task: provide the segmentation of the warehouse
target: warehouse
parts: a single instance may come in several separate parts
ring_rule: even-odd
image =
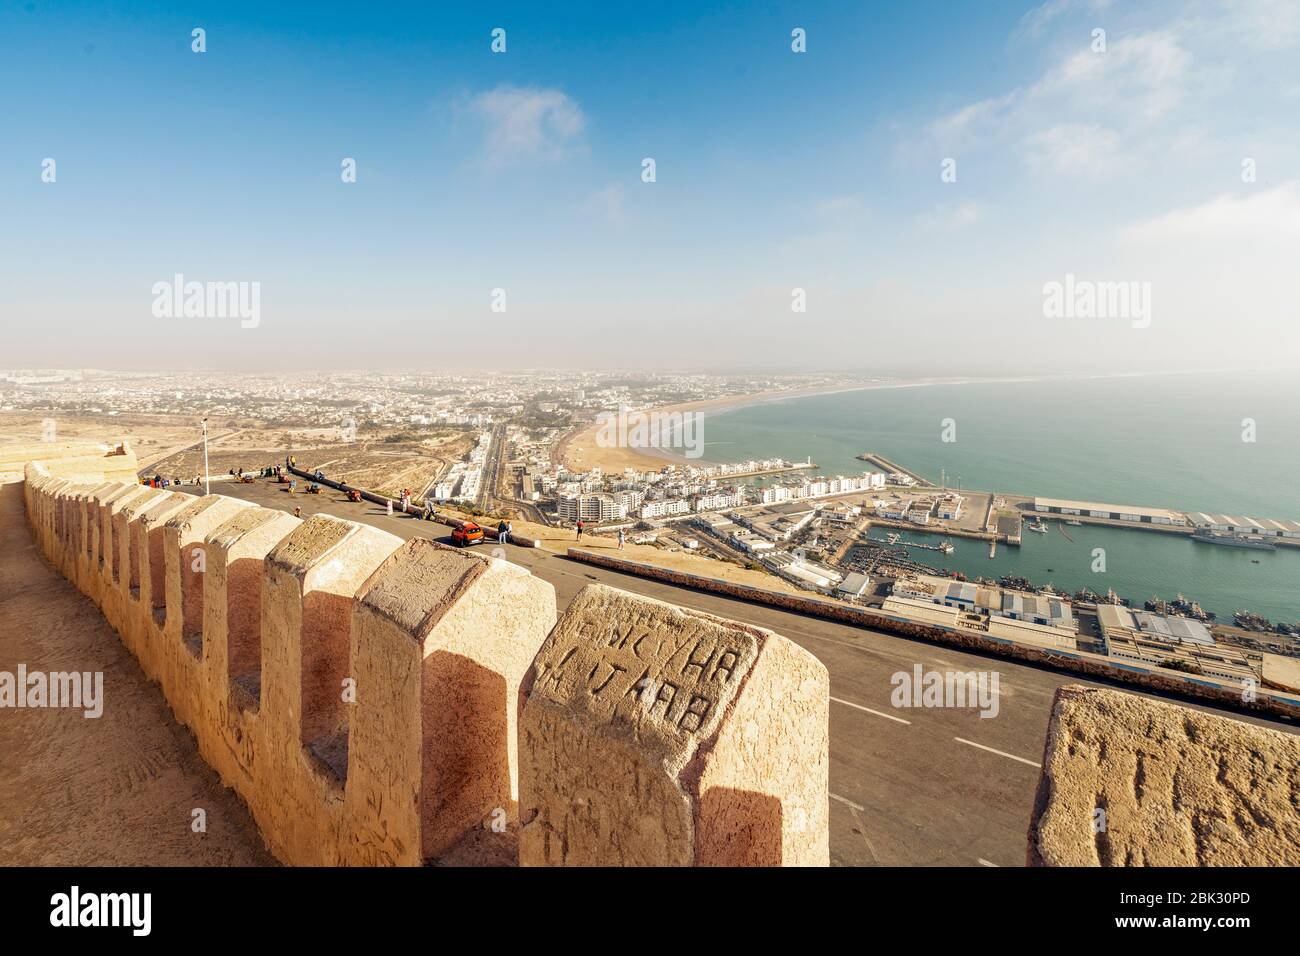
[[[952,627],[956,626],[959,612],[953,609],[940,607],[932,603],[913,599],[892,596],[884,601],[883,609],[885,613],[921,622]]]
[[[1034,510],[1038,512],[1075,516],[1082,516],[1139,523],[1185,526],[1189,523],[1182,513],[1166,509],[1127,505],[1120,505],[1035,497]]]
[[[860,598],[867,592],[871,584],[869,576],[860,572],[852,572],[847,575],[842,583],[835,589],[837,596],[845,598]]]
[[[1075,632],[1052,626],[1012,620],[1000,617],[990,617],[987,630],[990,635],[1042,646],[1073,650],[1078,646]]]
[[[1258,519],[1221,514],[1214,514],[1197,512],[1189,515],[1192,525],[1199,530],[1214,531],[1300,539],[1300,523],[1288,520],[1266,519]]]

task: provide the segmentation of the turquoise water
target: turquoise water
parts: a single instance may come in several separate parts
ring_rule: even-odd
[[[853,456],[870,449],[937,482],[944,468],[949,485],[981,490],[1300,520],[1300,385],[1294,376],[1271,373],[1161,376],[1049,382],[989,383],[859,391],[772,402],[708,416],[704,421],[705,459],[722,462],[775,455],[799,461],[809,455],[829,474],[862,472],[867,466]],[[1015,574],[1070,590],[1086,586],[1102,593],[1109,587],[1138,604],[1155,594],[1168,599],[1181,592],[1228,621],[1235,610],[1250,609],[1274,620],[1300,621],[1300,548],[1266,552],[1210,546],[1149,532],[1070,526],[1071,544],[1054,524],[1049,535],[1026,533],[1022,548],[999,547],[996,559],[988,559],[986,542],[953,539],[958,550],[947,556],[915,551],[913,556],[971,575]],[[1093,548],[1106,549],[1107,572],[1091,572]],[[1255,442],[1242,441],[1245,418],[1254,419]],[[952,418],[955,441],[943,442],[944,420]]]

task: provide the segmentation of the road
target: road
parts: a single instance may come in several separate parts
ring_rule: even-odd
[[[479,494],[476,504],[479,509],[485,512],[492,511],[495,504],[501,464],[504,452],[505,438],[505,425],[499,423],[493,427],[488,453],[485,457]]]
[[[831,860],[836,865],[1022,866],[1025,862],[1028,826],[1054,691],[1061,685],[1115,686],[1044,668],[975,654],[585,565],[543,550],[508,546],[504,556],[554,585],[561,611],[587,583],[597,582],[771,629],[802,645],[829,668],[832,700],[830,719]],[[987,719],[974,710],[949,708],[897,709],[890,702],[893,674],[910,674],[917,663],[927,670],[991,671],[999,674],[998,712]],[[389,519],[378,505],[348,503],[337,493],[289,496],[282,487],[259,481],[251,485],[222,484],[218,493],[285,510],[300,506],[304,516],[322,512],[364,522],[405,538],[419,536],[446,541],[448,528],[399,515]],[[1246,717],[1208,707],[1197,708],[1293,732],[1293,725]]]

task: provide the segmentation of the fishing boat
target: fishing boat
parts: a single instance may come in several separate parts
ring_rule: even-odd
[[[1042,521],[1034,521],[1028,525],[1028,530],[1036,532],[1045,533],[1049,530],[1048,526]]]
[[[954,552],[955,548],[953,544],[948,540],[944,540],[939,546],[940,551],[946,554],[950,554]]]
[[[1064,523],[1070,526],[1082,526],[1082,522],[1076,519],[1067,519]]]

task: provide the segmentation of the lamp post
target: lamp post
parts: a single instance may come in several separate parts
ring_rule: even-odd
[[[206,416],[202,421],[203,435],[204,465],[204,477],[205,495],[210,495],[210,483],[208,453],[208,420]]]

